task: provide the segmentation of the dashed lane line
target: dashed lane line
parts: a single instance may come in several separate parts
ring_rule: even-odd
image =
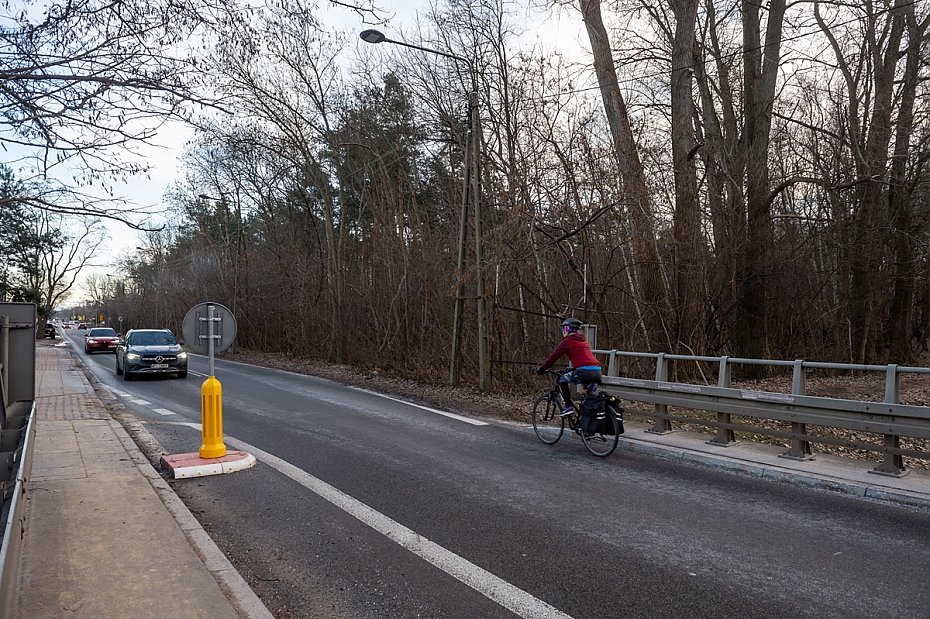
[[[136,398],[130,394],[120,390],[110,388],[111,392],[115,395],[137,405],[144,406],[151,404],[150,402],[142,399]],[[176,413],[168,409],[162,408],[156,408],[152,411],[163,416],[169,416],[176,415]]]

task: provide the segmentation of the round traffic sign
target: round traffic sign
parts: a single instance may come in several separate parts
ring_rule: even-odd
[[[209,307],[213,306],[213,330],[214,352],[222,352],[231,346],[235,338],[237,330],[236,319],[230,310],[221,304],[212,302],[203,302],[190,309],[185,316],[182,323],[182,331],[187,345],[193,352],[206,355],[209,351],[209,336],[210,332]]]

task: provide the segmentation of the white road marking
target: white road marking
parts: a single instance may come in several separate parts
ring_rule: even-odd
[[[189,373],[193,375],[203,377],[205,378],[209,376],[210,375],[190,370],[189,369]]]
[[[334,487],[278,457],[232,437],[224,436],[225,442],[238,450],[245,451],[313,492],[406,549],[517,615],[526,619],[572,619],[569,615],[420,535]],[[175,422],[170,424],[185,426],[202,432],[201,423]]]
[[[151,402],[142,399],[138,399],[130,398],[132,399],[128,400],[134,404],[141,405],[149,405],[150,403]]]
[[[119,397],[125,398],[129,397],[129,394],[125,392],[112,388],[110,388],[111,392],[113,393]]]
[[[408,401],[393,397],[374,391],[358,387],[343,385],[337,381],[317,376],[310,375],[274,368],[263,368],[306,378],[308,377],[334,384],[401,403],[473,425],[478,426],[484,426],[489,425],[488,423],[466,417],[452,413],[416,404]],[[231,364],[240,365],[248,367],[262,367],[246,363],[223,359],[221,362]],[[201,374],[191,371],[191,373],[206,377],[206,374]]]
[[[156,408],[152,411],[160,415],[166,416],[175,415],[176,413],[170,410],[163,408]]]
[[[489,425],[488,423],[466,417],[452,413],[432,408],[417,404],[401,399],[385,395],[377,392],[362,388],[356,387],[349,387],[354,390],[373,395],[427,411],[470,424],[477,426],[484,426]]]

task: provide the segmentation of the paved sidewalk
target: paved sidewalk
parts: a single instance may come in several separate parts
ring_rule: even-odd
[[[26,522],[20,571],[17,616],[26,619],[70,617],[81,618],[201,618],[272,617],[268,611],[153,467],[119,423],[111,418],[67,344],[37,341],[36,398],[36,436],[31,477],[27,485]]]

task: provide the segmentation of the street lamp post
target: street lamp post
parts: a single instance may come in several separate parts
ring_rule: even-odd
[[[489,386],[489,356],[487,332],[483,254],[483,221],[481,203],[482,193],[480,172],[481,132],[478,102],[477,73],[474,63],[461,56],[438,50],[388,38],[378,30],[369,29],[359,33],[363,41],[374,44],[386,42],[446,57],[468,65],[472,89],[468,96],[469,119],[465,158],[468,163],[463,179],[462,206],[460,213],[460,229],[458,251],[458,284],[453,321],[453,336],[449,381],[452,386],[459,384],[461,368],[461,341],[465,294],[464,286],[465,252],[467,237],[467,221],[469,198],[472,204],[475,233],[475,249],[477,288],[477,313],[479,372],[479,389],[485,392]]]

